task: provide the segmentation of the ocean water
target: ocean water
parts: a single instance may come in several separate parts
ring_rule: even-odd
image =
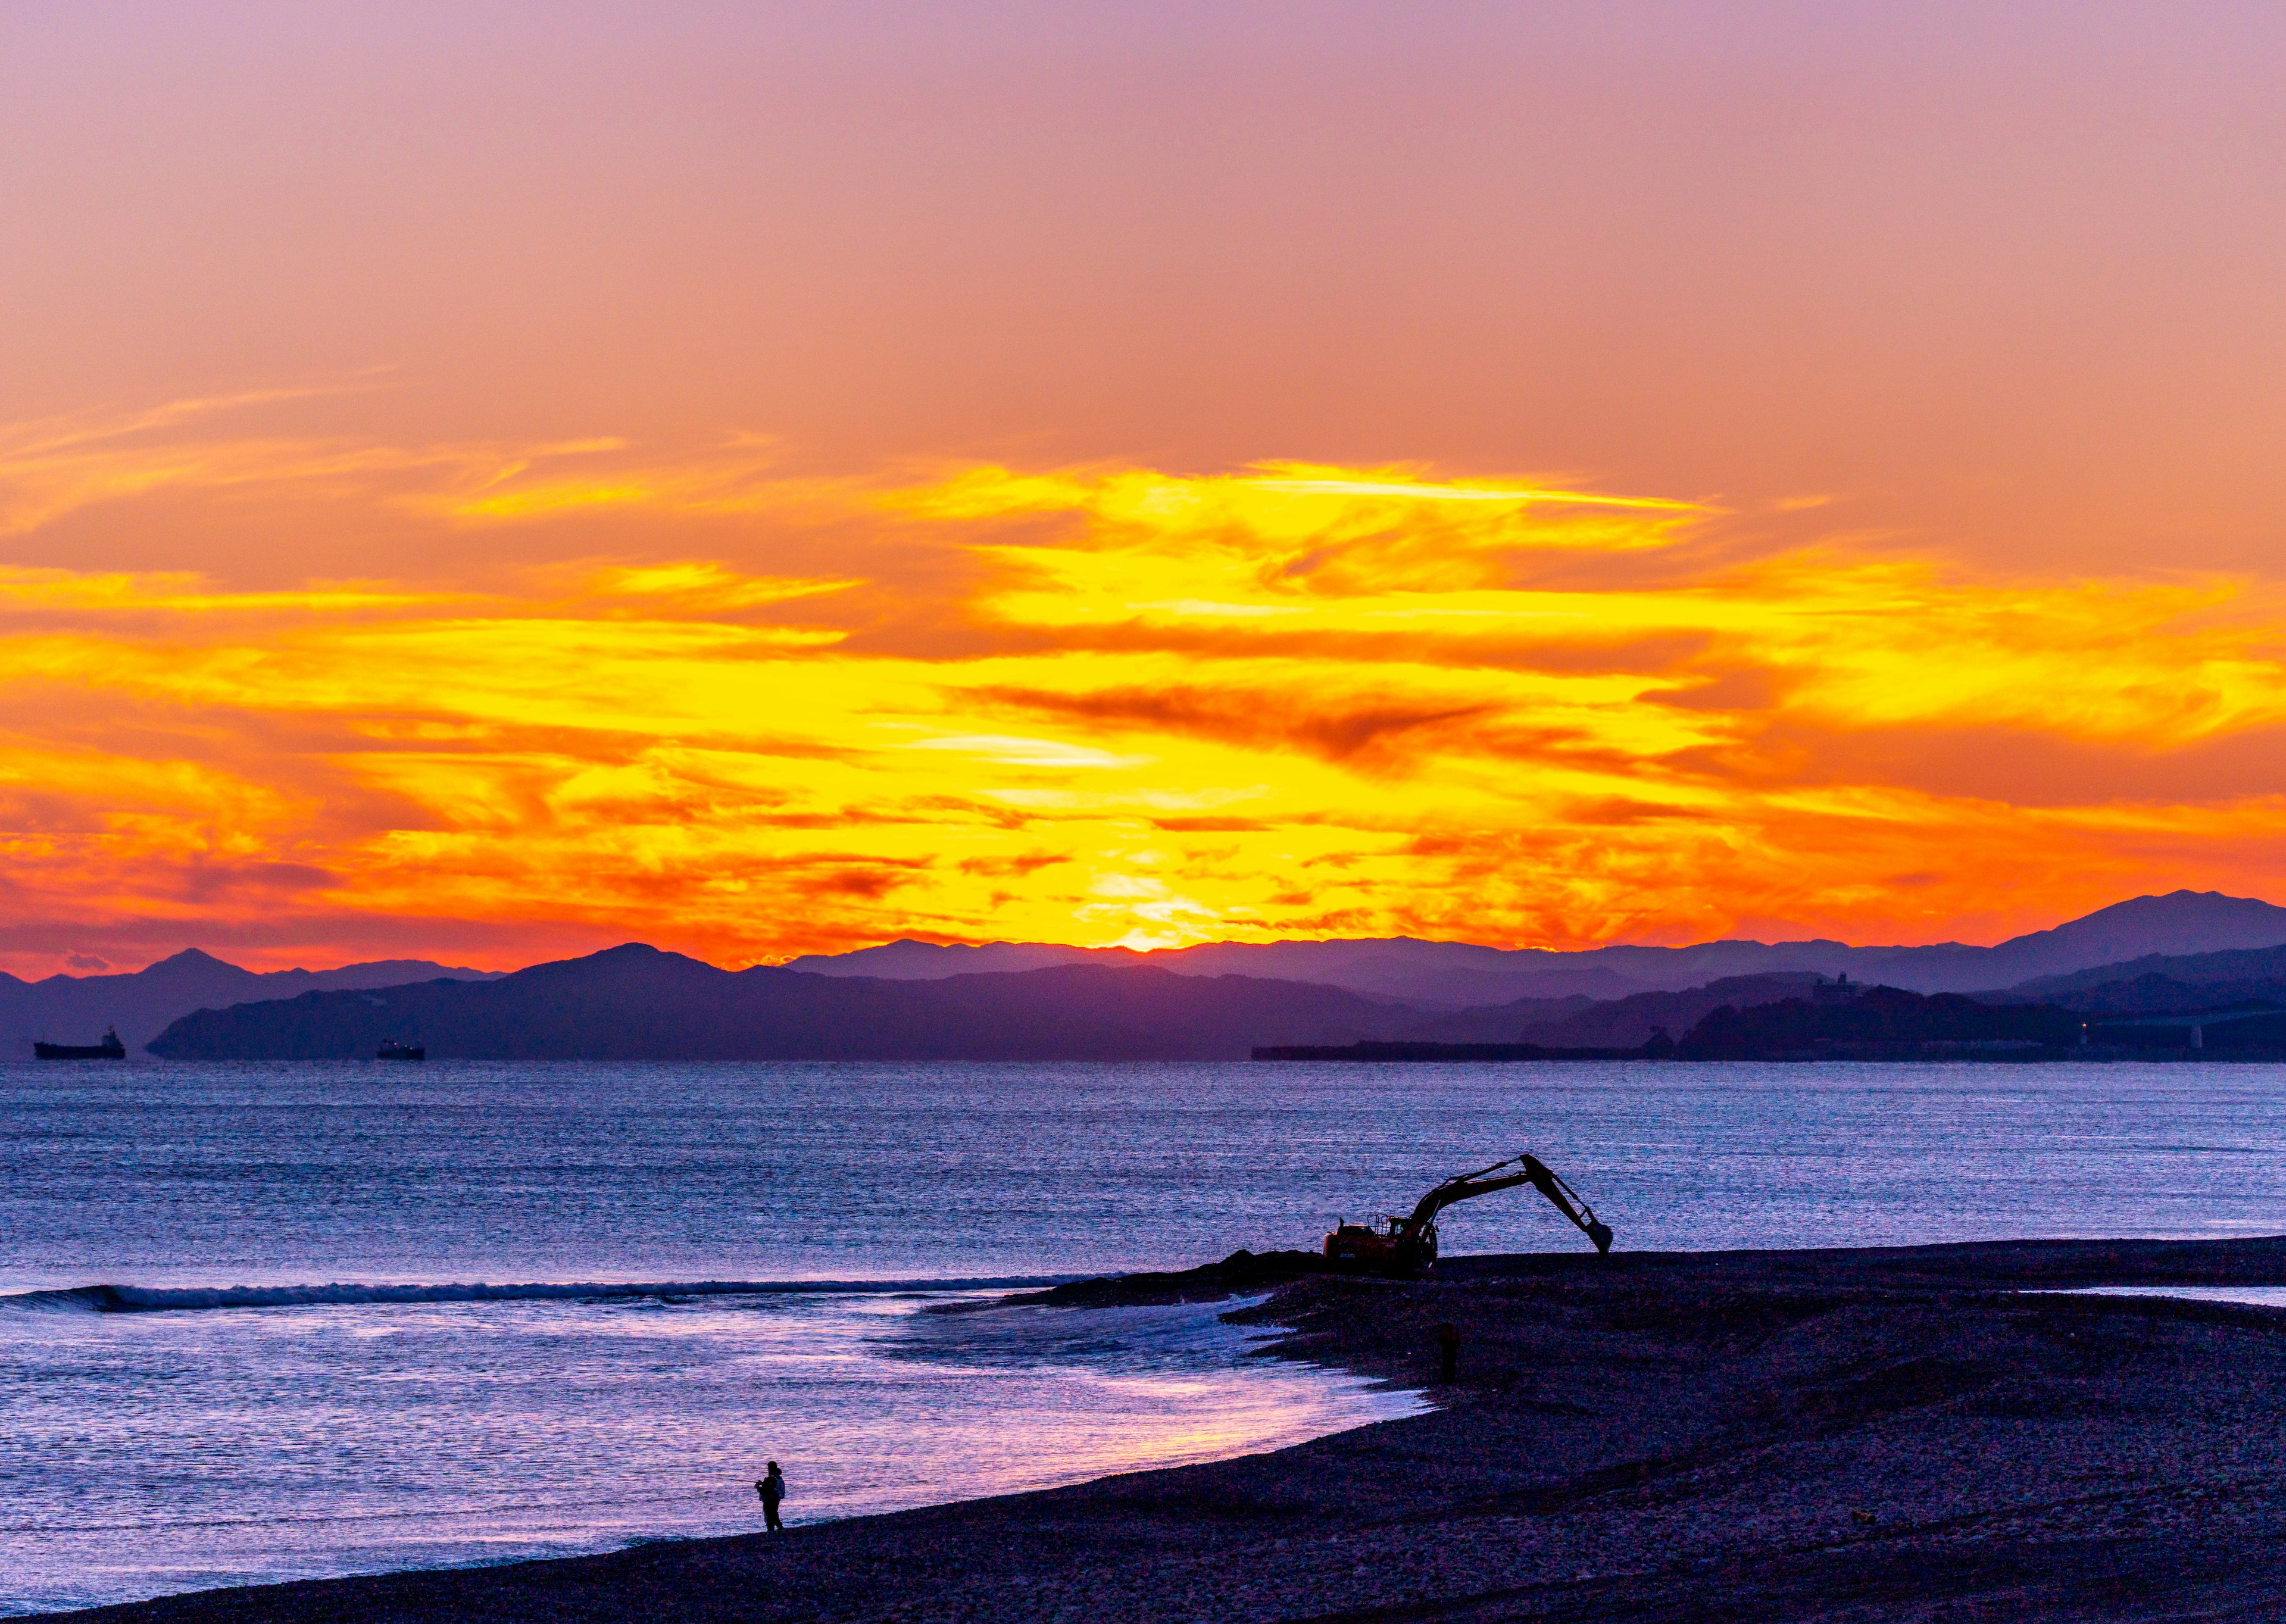
[[[1418,1407],[1421,1399],[1270,1359],[1211,1307],[1081,1312],[991,1306],[1006,1284],[1314,1243],[1331,1220],[1404,1208],[1436,1178],[1532,1149],[1580,1188],[1628,1249],[1875,1244],[2032,1235],[2210,1235],[2286,1231],[2286,1067],[504,1065],[0,1067],[0,1611],[25,1612],[227,1583],[610,1549],[635,1539],[753,1529],[762,1461],[786,1463],[792,1521],[890,1509],[1265,1448]],[[1455,1208],[1444,1223],[1447,1251],[1586,1248],[1529,1190]]]

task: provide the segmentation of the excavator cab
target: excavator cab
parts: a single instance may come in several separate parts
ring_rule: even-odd
[[[1583,1199],[1542,1163],[1527,1154],[1489,1167],[1446,1179],[1425,1194],[1410,1215],[1384,1217],[1379,1226],[1340,1221],[1323,1241],[1323,1256],[1337,1266],[1379,1274],[1411,1274],[1432,1268],[1438,1255],[1439,1241],[1436,1217],[1444,1208],[1460,1201],[1525,1183],[1532,1184],[1595,1244],[1599,1255],[1609,1253],[1614,1237]]]
[[[1372,1273],[1411,1273],[1434,1265],[1439,1239],[1434,1221],[1416,1225],[1410,1218],[1389,1214],[1378,1225],[1342,1222],[1325,1238],[1324,1256],[1336,1264]]]

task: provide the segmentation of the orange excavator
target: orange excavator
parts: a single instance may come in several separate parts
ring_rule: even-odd
[[[1425,1194],[1409,1216],[1388,1216],[1380,1226],[1342,1222],[1324,1238],[1324,1257],[1336,1265],[1374,1273],[1409,1274],[1432,1266],[1438,1255],[1437,1214],[1456,1202],[1529,1182],[1594,1242],[1599,1254],[1609,1254],[1613,1240],[1612,1230],[1597,1219],[1591,1207],[1558,1176],[1532,1155],[1525,1154],[1478,1171],[1450,1177]]]

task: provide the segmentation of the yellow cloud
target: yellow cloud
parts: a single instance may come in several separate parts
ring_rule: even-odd
[[[1426,934],[1531,943],[1706,935],[1779,918],[1878,938],[1938,932],[2003,895],[2037,897],[2032,924],[2139,882],[2259,886],[2286,863],[2269,788],[2151,793],[2137,762],[2286,723],[2285,615],[2269,582],[1991,579],[1920,559],[1810,548],[1714,567],[1687,540],[1707,508],[1509,481],[1279,463],[1199,478],[1132,469],[957,470],[870,500],[905,548],[981,565],[952,604],[869,570],[861,624],[850,574],[782,572],[698,552],[683,522],[784,494],[756,472],[766,449],[734,445],[648,463],[635,478],[657,550],[541,569],[516,591],[362,582],[241,594],[194,576],[0,570],[0,777],[15,884],[59,915],[175,918],[219,909],[253,927],[292,906],[333,920],[473,919],[661,940],[732,963],[903,934],[1166,944],[1225,935]],[[1990,729],[2120,764],[2115,792],[2034,804],[1796,761],[1819,740]],[[468,503],[564,489],[545,456],[445,458],[422,513],[459,524]],[[54,432],[0,445],[0,457],[80,454]],[[560,454],[638,466],[633,448],[593,443]],[[400,503],[404,492],[349,486],[330,501]],[[809,493],[849,507],[863,481]]]
[[[693,560],[633,567],[611,567],[595,572],[582,583],[586,595],[599,598],[622,597],[646,600],[670,600],[690,610],[718,611],[750,608],[844,592],[863,583],[852,579],[825,579],[747,576],[714,561]]]
[[[1281,582],[1295,590],[1348,591],[1365,579],[1443,589],[1499,580],[1511,555],[1572,551],[1603,553],[1653,550],[1670,546],[1710,511],[1691,502],[1615,498],[1501,482],[1435,482],[1420,479],[1409,469],[1343,470],[1305,464],[1267,463],[1240,476],[1182,477],[1138,469],[1100,469],[1036,476],[986,466],[882,496],[886,508],[922,520],[968,524],[1067,514],[1085,526],[1067,543],[1123,560],[1131,569],[1202,565],[1215,577]]]
[[[138,611],[165,613],[272,615],[288,611],[338,612],[429,607],[467,601],[465,594],[391,591],[353,585],[318,586],[301,591],[236,593],[216,590],[203,577],[185,572],[115,572],[89,575],[63,570],[0,567],[0,614],[83,610]]]
[[[959,754],[979,762],[1004,766],[1084,769],[1126,768],[1150,765],[1150,758],[1121,756],[1099,749],[1053,739],[986,734],[957,734],[910,740],[900,746],[905,749],[942,751]]]

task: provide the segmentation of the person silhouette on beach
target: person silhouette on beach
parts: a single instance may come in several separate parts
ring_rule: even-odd
[[[773,1459],[768,1462],[766,1477],[755,1484],[765,1514],[767,1531],[783,1533],[784,1529],[780,1517],[779,1506],[785,1492],[785,1481],[779,1463]]]
[[[1440,1355],[1441,1380],[1448,1384],[1456,1379],[1457,1360],[1461,1338],[1457,1328],[1450,1321],[1440,1324],[1438,1338]]]

